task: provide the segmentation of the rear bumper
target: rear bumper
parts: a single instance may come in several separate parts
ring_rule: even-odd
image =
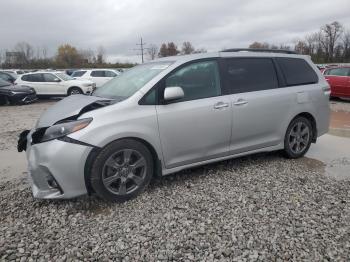
[[[64,142],[57,140],[53,140],[47,142],[31,145],[28,141],[26,154],[28,162],[28,173],[34,197],[44,199],[67,199],[76,197],[87,193],[84,176],[84,168],[87,157],[92,148],[88,146]],[[29,133],[28,138],[31,137]]]

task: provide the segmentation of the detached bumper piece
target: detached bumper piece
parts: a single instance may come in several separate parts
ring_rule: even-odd
[[[17,148],[18,152],[21,152],[26,150],[27,144],[27,137],[30,131],[31,130],[24,130],[24,131],[20,133],[18,141]]]

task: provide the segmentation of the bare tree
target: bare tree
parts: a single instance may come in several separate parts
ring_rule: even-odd
[[[343,62],[350,62],[350,30],[346,30],[343,35],[342,37],[343,53]]]
[[[17,52],[23,53],[26,61],[22,61],[24,62],[27,62],[31,60],[32,59],[34,54],[34,50],[32,46],[29,43],[25,42],[20,42],[16,44],[14,50]]]
[[[255,41],[256,42],[253,42],[250,46],[249,44],[249,48],[258,49],[269,49],[270,47],[270,45],[269,44],[265,42],[263,43]]]
[[[199,53],[207,53],[207,50],[204,48],[200,48],[193,51],[194,54]]]
[[[184,54],[190,54],[194,52],[195,50],[195,49],[192,44],[188,41],[185,41],[182,46],[181,53]]]
[[[95,57],[94,51],[90,49],[82,49],[78,51],[80,55],[83,60],[83,62],[88,63],[92,63],[96,60]]]
[[[157,45],[153,44],[151,44],[147,49],[147,53],[149,57],[150,60],[154,60],[156,57],[158,52],[158,48]]]
[[[326,60],[330,62],[332,62],[334,57],[334,54],[335,46],[338,40],[342,33],[343,29],[343,26],[338,22],[336,21],[329,24],[324,25],[321,29],[321,32],[323,37],[320,39],[326,54]]]
[[[98,64],[103,64],[105,61],[105,50],[103,46],[102,45],[98,47],[97,52],[97,57],[96,59]]]

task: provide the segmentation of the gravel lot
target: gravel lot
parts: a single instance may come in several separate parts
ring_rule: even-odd
[[[227,261],[262,260],[336,260],[343,261],[350,258],[350,180],[334,180],[324,175],[324,163],[306,158],[295,160],[287,160],[276,153],[249,156],[185,171],[154,181],[146,192],[136,199],[123,204],[106,203],[93,196],[67,201],[54,201],[34,200],[25,178],[0,182],[0,260],[38,261],[57,260],[118,260],[122,261],[187,260],[206,261],[219,260]],[[12,147],[18,132],[34,125],[35,119],[48,104],[42,103],[23,107],[12,107],[0,108],[2,122],[7,124],[0,126],[0,150],[6,150]],[[23,114],[29,118],[19,117],[19,113]],[[5,109],[9,116],[3,114]]]

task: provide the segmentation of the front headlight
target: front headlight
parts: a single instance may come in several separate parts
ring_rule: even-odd
[[[59,124],[54,125],[46,129],[46,130],[41,140],[41,142],[43,142],[55,139],[66,136],[67,135],[73,133],[82,129],[89,125],[89,124],[92,120],[92,118],[88,118],[84,119],[66,122]]]

